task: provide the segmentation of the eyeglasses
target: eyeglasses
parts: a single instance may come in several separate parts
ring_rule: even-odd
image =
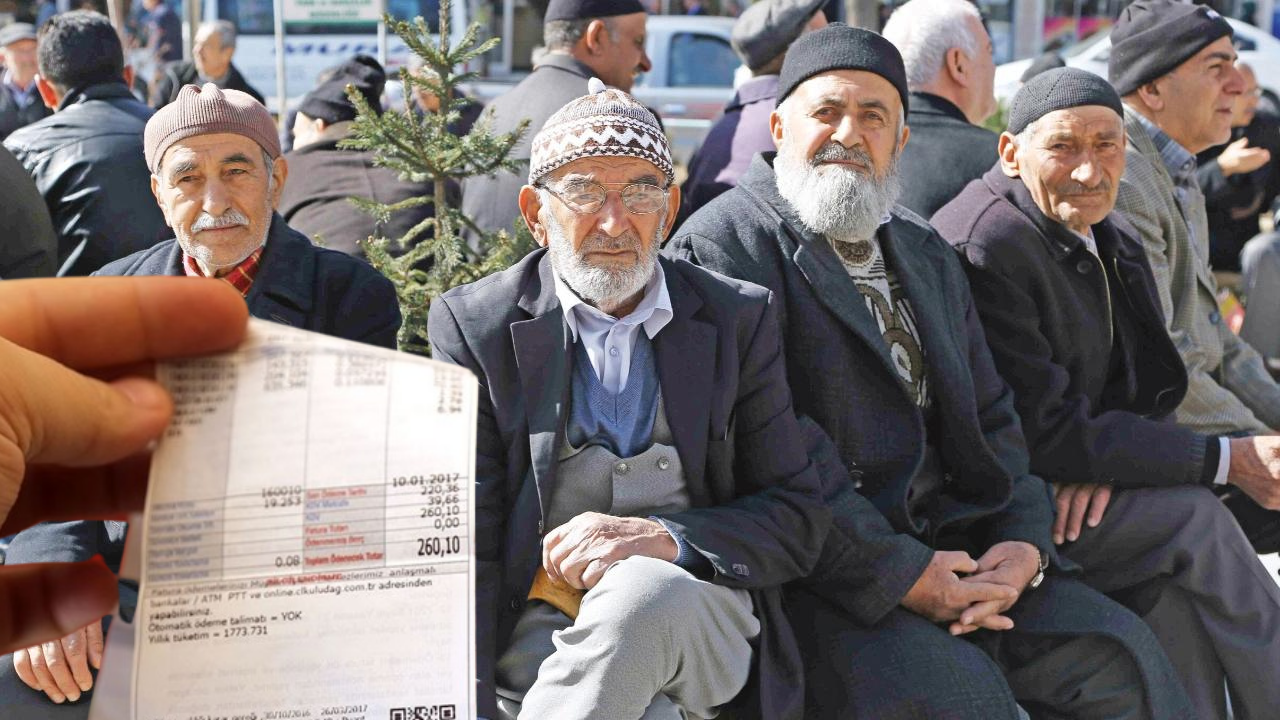
[[[669,189],[646,183],[599,183],[592,181],[573,181],[558,189],[546,184],[538,185],[559,199],[574,212],[581,214],[592,214],[597,212],[603,207],[609,192],[618,192],[625,207],[631,212],[637,214],[651,214],[665,209]],[[608,188],[622,186],[617,191]]]

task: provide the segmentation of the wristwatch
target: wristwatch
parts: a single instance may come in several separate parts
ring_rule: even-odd
[[[1039,558],[1037,571],[1028,584],[1028,589],[1034,589],[1039,587],[1042,583],[1049,565],[1049,556],[1041,550],[1037,548]]]

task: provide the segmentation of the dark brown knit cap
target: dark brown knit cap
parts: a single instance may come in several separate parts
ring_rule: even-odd
[[[201,87],[188,84],[182,88],[176,100],[157,111],[146,124],[144,135],[144,152],[148,168],[155,173],[168,148],[181,140],[192,136],[223,133],[238,134],[252,139],[273,159],[280,157],[281,149],[275,124],[266,108],[251,96],[241,91],[219,88],[210,82]]]

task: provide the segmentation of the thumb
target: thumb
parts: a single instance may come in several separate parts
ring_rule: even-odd
[[[1247,136],[1243,136],[1230,144],[1229,147],[1236,149],[1245,149],[1248,145],[1248,140]]]

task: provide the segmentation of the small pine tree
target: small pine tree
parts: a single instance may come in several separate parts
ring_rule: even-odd
[[[413,227],[401,238],[371,237],[361,243],[369,262],[395,285],[403,320],[397,339],[400,350],[429,355],[427,320],[431,300],[454,286],[473,281],[512,265],[535,246],[526,228],[517,225],[512,232],[485,233],[446,199],[447,184],[468,177],[521,169],[509,154],[527,128],[527,119],[512,132],[494,135],[488,115],[482,117],[465,137],[452,134],[449,129],[469,101],[456,97],[455,88],[478,73],[455,71],[498,45],[498,37],[479,42],[480,24],[472,23],[455,48],[449,45],[450,0],[440,0],[438,41],[434,39],[422,16],[406,22],[384,17],[389,29],[396,33],[434,74],[434,78],[419,78],[403,67],[399,73],[407,101],[418,87],[440,97],[440,111],[419,113],[407,102],[405,111],[377,114],[351,85],[346,92],[358,111],[350,136],[342,141],[341,147],[373,151],[373,164],[397,171],[403,180],[432,184],[433,196],[413,198],[389,205],[362,198],[350,199],[384,225],[395,211],[431,204],[435,215]],[[478,235],[477,249],[473,250],[460,232],[465,226]]]

